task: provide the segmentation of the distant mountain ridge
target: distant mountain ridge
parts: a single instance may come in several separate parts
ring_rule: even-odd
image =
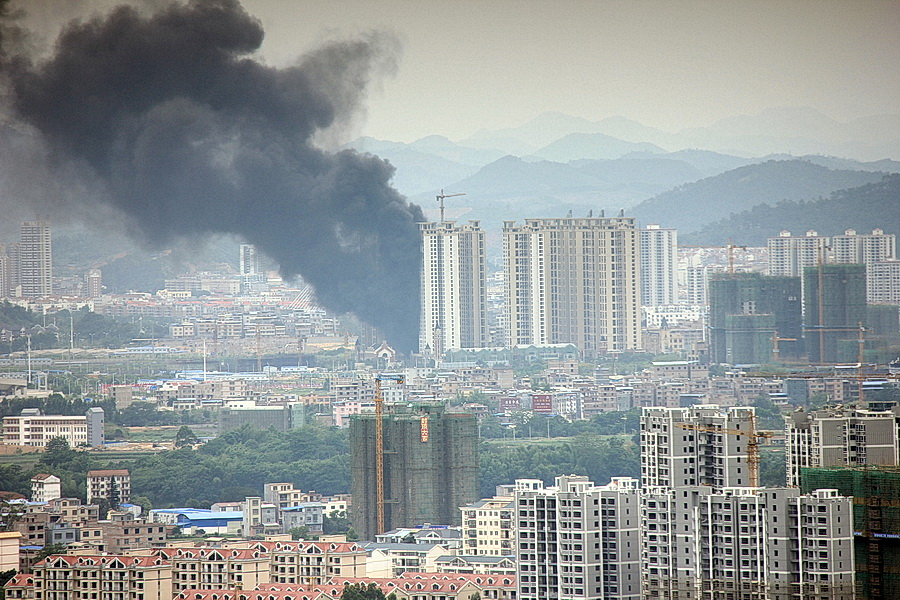
[[[783,200],[809,200],[827,196],[838,190],[852,188],[880,181],[884,174],[878,172],[830,169],[805,160],[772,161],[744,166],[706,179],[683,185],[640,203],[630,212],[642,223],[657,223],[665,227],[673,227],[684,233],[694,232],[713,222],[759,205],[773,205]]]
[[[764,246],[769,237],[775,237],[783,230],[789,230],[795,235],[802,235],[805,231],[814,230],[823,235],[836,235],[853,228],[859,233],[868,233],[879,227],[887,233],[900,234],[900,174],[887,174],[879,181],[858,187],[836,191],[826,198],[809,201],[782,201],[773,206],[761,205],[709,224],[697,233],[681,238],[696,244],[725,244],[729,238],[739,245]]]

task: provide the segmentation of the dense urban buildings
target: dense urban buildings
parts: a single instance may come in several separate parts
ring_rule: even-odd
[[[384,528],[388,530],[401,526],[426,523],[457,524],[461,521],[459,508],[478,499],[479,438],[475,414],[450,412],[441,404],[412,402],[385,405],[383,418]],[[355,530],[365,539],[373,539],[377,533],[378,495],[376,488],[376,416],[372,412],[352,416],[350,424],[352,490],[354,502],[351,514]]]
[[[439,356],[452,349],[485,347],[487,340],[485,234],[476,220],[463,225],[443,221],[418,224],[423,238],[423,255],[421,297],[422,312],[419,349],[423,354]]]
[[[503,237],[509,334],[508,339],[511,345],[575,344],[587,357],[641,348],[640,307],[640,252],[639,235],[632,217],[597,218],[529,219],[521,227],[510,221],[504,222]]]

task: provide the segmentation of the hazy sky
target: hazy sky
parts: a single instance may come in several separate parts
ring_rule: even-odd
[[[840,121],[900,110],[900,0],[787,0],[703,1],[657,0],[243,0],[247,10],[261,19],[268,34],[262,51],[267,63],[285,65],[323,38],[376,28],[393,30],[405,46],[398,73],[373,92],[368,103],[368,117],[359,133],[406,142],[435,132],[459,140],[482,128],[493,129],[519,125],[546,111],[558,111],[595,120],[620,114],[669,131],[710,123],[728,116],[755,113],[772,106],[811,106]],[[45,12],[70,13],[112,4],[109,0],[31,0],[25,5],[43,6]]]
[[[518,125],[545,111],[559,111],[595,120],[619,114],[667,130],[707,124],[735,114],[753,114],[771,106],[811,106],[840,121],[900,110],[900,2],[860,0],[641,1],[537,0],[245,0],[245,6],[262,19],[268,35],[263,50],[268,60],[282,63],[313,41],[333,31],[348,33],[380,26],[397,32],[405,45],[398,75],[371,96],[365,134],[406,142],[436,132],[457,140],[478,131]]]

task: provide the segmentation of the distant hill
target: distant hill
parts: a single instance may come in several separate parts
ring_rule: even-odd
[[[851,170],[833,170],[802,160],[772,161],[746,166],[678,187],[638,204],[631,212],[642,224],[657,223],[665,227],[674,227],[685,233],[695,232],[707,225],[735,213],[741,212],[761,204],[773,205],[783,200],[810,200],[827,196],[838,190],[856,187],[882,180],[883,173]]]
[[[641,154],[641,158],[625,158],[613,160],[582,160],[560,163],[549,161],[530,162],[514,156],[505,156],[465,178],[443,186],[449,191],[465,192],[467,196],[450,199],[446,204],[448,217],[460,220],[478,219],[486,229],[500,228],[503,220],[521,220],[525,218],[563,216],[570,210],[582,215],[592,210],[598,215],[600,210],[615,211],[633,206],[643,200],[682,184],[700,179],[704,174],[686,162],[671,159],[668,155]],[[410,198],[423,206],[429,218],[438,218],[434,198],[436,189]]]
[[[883,177],[881,181],[854,188],[833,192],[829,197],[813,201],[782,201],[773,206],[761,205],[708,225],[696,234],[684,237],[686,243],[705,244],[725,244],[730,237],[736,244],[758,246],[766,245],[767,238],[777,236],[780,231],[786,229],[798,236],[811,229],[822,235],[842,234],[846,229],[854,229],[860,233],[867,233],[878,227],[889,233],[900,234],[900,174],[891,174]]]
[[[556,162],[566,162],[579,159],[617,159],[633,152],[640,152],[662,154],[667,152],[654,144],[643,142],[629,142],[601,133],[572,133],[561,138],[533,153],[537,157]]]

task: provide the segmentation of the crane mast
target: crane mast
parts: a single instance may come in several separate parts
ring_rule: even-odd
[[[385,521],[384,476],[384,456],[383,433],[383,407],[382,380],[389,380],[402,384],[404,380],[403,375],[380,374],[375,377],[375,446],[376,468],[376,529],[378,534],[383,533],[385,529]]]
[[[445,194],[443,189],[441,189],[440,193],[435,197],[440,204],[440,223],[444,223],[444,199],[452,197],[463,196],[467,194],[461,193]]]
[[[745,436],[749,437],[747,446],[748,452],[748,459],[750,482],[750,487],[759,487],[760,456],[759,443],[760,438],[769,438],[773,435],[769,432],[763,432],[757,431],[756,424],[756,416],[751,414],[750,419],[750,426],[749,430],[726,428],[710,425],[705,425],[686,423],[676,423],[677,427],[688,430],[707,433],[726,434],[738,436]]]

